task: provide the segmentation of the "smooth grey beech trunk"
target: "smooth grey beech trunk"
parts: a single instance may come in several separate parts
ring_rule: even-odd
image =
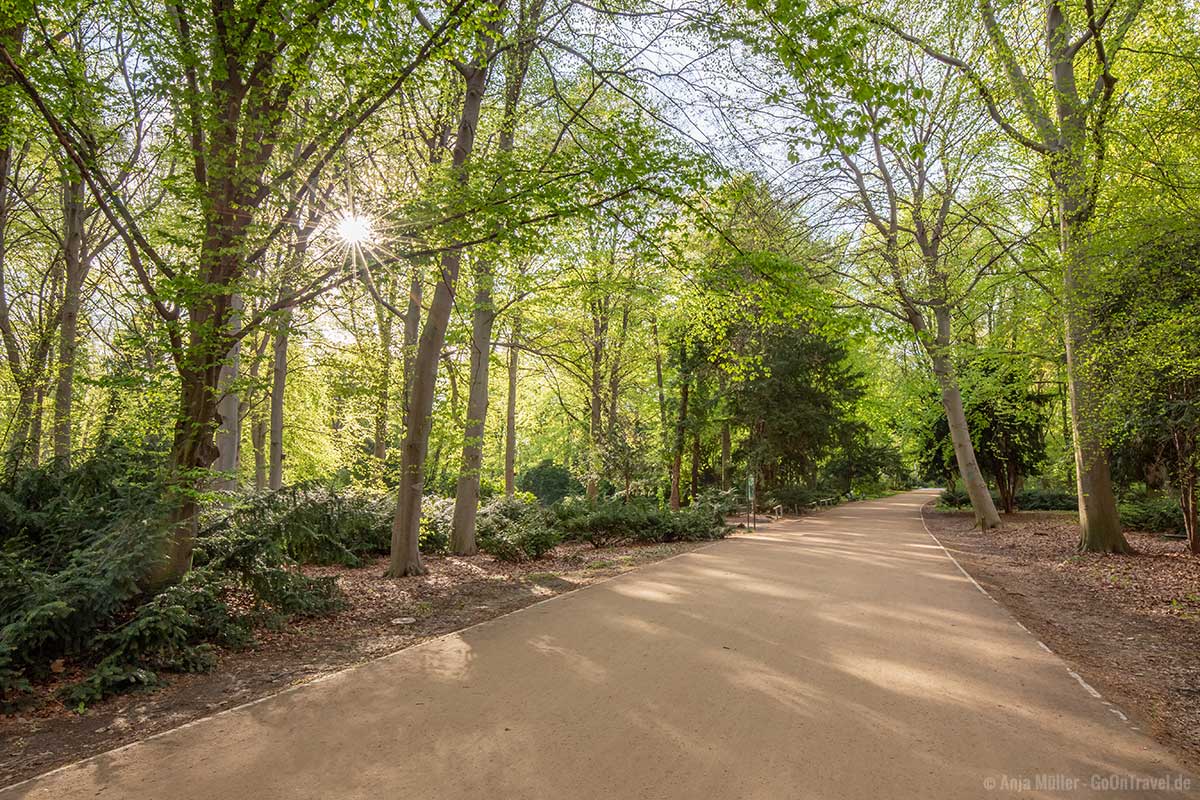
[[[505,492],[506,496],[511,497],[515,494],[515,469],[517,452],[516,409],[519,369],[519,346],[520,326],[519,319],[513,321],[508,356],[508,387],[506,403],[505,445],[504,464]]]
[[[252,450],[254,485],[256,491],[263,491],[267,487],[266,423],[261,411],[253,401],[253,394],[258,391],[260,373],[264,353],[269,340],[264,336],[259,344],[252,348],[252,355],[247,372],[249,386],[256,388],[249,392],[244,392],[240,400],[239,414],[240,418],[249,422],[249,433]]]
[[[257,416],[253,421],[251,427],[251,440],[254,457],[255,490],[260,492],[266,490],[268,486],[267,421]]]
[[[721,468],[720,485],[722,490],[728,490],[730,486],[731,439],[731,433],[730,422],[727,420],[723,420],[721,426]]]
[[[951,335],[951,321],[949,309],[942,304],[934,307],[935,322],[937,326],[936,339],[927,349],[932,361],[933,370],[938,381],[959,473],[969,496],[977,525],[984,530],[1000,527],[1001,520],[976,457],[955,370],[949,355]]]
[[[480,475],[483,453],[482,446],[489,400],[489,371],[492,333],[495,317],[492,293],[492,273],[484,264],[477,272],[476,279],[477,285],[472,320],[469,386],[461,465],[457,481],[450,542],[451,551],[458,555],[470,555],[478,551],[475,532],[479,497]]]
[[[461,263],[461,250],[456,248],[444,251],[440,261],[440,273],[419,340],[413,364],[407,426],[401,449],[401,466],[397,491],[397,508],[392,529],[389,577],[401,577],[426,573],[419,550],[420,517],[438,366],[454,301]],[[462,109],[452,156],[452,166],[462,181],[466,180],[466,165],[473,150],[488,73],[486,60],[481,64],[460,67],[466,84]]]
[[[1060,0],[1045,3],[1045,55],[1053,90],[1046,105],[1023,70],[989,1],[980,0],[980,13],[994,53],[1002,65],[1021,112],[1037,136],[1019,143],[1046,158],[1059,208],[1061,254],[1064,268],[1065,334],[1070,420],[1073,437],[1080,520],[1080,551],[1124,553],[1132,551],[1122,532],[1109,463],[1110,457],[1099,422],[1102,393],[1083,368],[1092,333],[1086,310],[1090,281],[1085,274],[1085,232],[1096,212],[1096,201],[1105,163],[1105,140],[1117,80],[1112,71],[1113,61],[1143,8],[1141,1],[1129,4],[1123,12],[1113,13],[1115,4],[1098,17],[1088,5],[1087,34],[1073,32],[1067,5]],[[1081,96],[1076,61],[1082,57],[1091,60],[1082,75],[1097,74],[1096,79],[1085,78],[1085,94]],[[997,110],[991,106],[992,117],[1000,118]]]
[[[1086,244],[1084,233],[1095,212],[1095,179],[1103,169],[1103,155],[1089,165],[1090,136],[1087,104],[1079,95],[1076,78],[1075,55],[1069,40],[1071,35],[1064,8],[1055,0],[1047,5],[1047,45],[1054,91],[1058,151],[1050,161],[1051,171],[1059,202],[1060,246],[1064,266],[1065,336],[1070,416],[1074,443],[1080,522],[1080,551],[1125,553],[1133,551],[1123,534],[1110,469],[1110,455],[1099,423],[1101,396],[1082,364],[1093,335],[1086,307],[1089,279],[1084,275]],[[1114,82],[1106,61],[1101,94],[1096,101],[1095,138],[1102,138]]]
[[[267,487],[272,490],[279,490],[283,484],[285,413],[285,400],[288,372],[288,347],[294,312],[289,308],[280,311],[272,336],[272,385],[270,395],[268,433],[268,468]],[[306,225],[297,224],[292,242],[288,270],[280,289],[281,297],[290,291],[289,277],[299,274],[306,255],[311,232],[315,226],[315,220],[310,220]]]
[[[267,484],[269,489],[278,490],[282,487],[284,451],[284,403],[287,379],[287,363],[291,318],[291,311],[283,311],[280,316],[273,338],[272,347],[272,386],[270,395],[268,477]]]
[[[241,346],[240,340],[230,350],[220,372],[218,387],[220,398],[217,409],[221,421],[215,437],[218,456],[213,468],[219,473],[214,483],[216,488],[226,491],[235,491],[238,487],[238,471],[240,464],[241,424],[241,404],[238,397],[236,383],[240,376]],[[240,330],[240,319],[243,302],[240,294],[232,298],[229,328],[234,334]]]
[[[82,297],[82,289],[90,263],[90,256],[85,250],[85,223],[87,215],[83,181],[78,179],[71,179],[64,184],[64,244],[63,249],[65,274],[58,351],[58,369],[55,389],[53,434],[55,459],[64,466],[69,465],[73,444],[72,418],[74,395],[74,377],[78,344],[78,326]]]
[[[381,362],[376,391],[373,455],[378,462],[384,462],[387,453],[393,359],[394,319],[389,309],[378,303],[376,307],[377,324],[380,341]],[[389,302],[395,303],[394,282],[390,293]]]
[[[601,454],[603,431],[602,423],[604,404],[604,366],[610,321],[611,305],[611,294],[590,302],[590,312],[591,334],[589,342],[589,381],[588,474],[585,486],[585,492],[588,500],[598,499],[600,473],[603,466]]]
[[[680,510],[682,503],[681,472],[683,451],[684,451],[689,401],[690,379],[690,374],[687,368],[686,345],[681,350],[681,369],[683,381],[680,392],[680,403],[678,416],[676,422],[671,464],[671,484],[669,500],[669,508],[676,511]]]
[[[1100,414],[1096,411],[1100,402],[1096,388],[1080,364],[1081,353],[1085,353],[1091,337],[1091,325],[1074,305],[1081,292],[1077,251],[1067,217],[1064,213],[1062,236],[1065,262],[1064,283],[1067,302],[1065,317],[1065,334],[1070,424],[1073,436],[1080,521],[1079,550],[1095,552],[1124,553],[1133,551],[1124,536],[1111,476],[1109,452],[1099,424]]]
[[[960,389],[954,371],[945,357],[934,357],[934,371],[939,383],[943,408],[946,414],[957,466],[972,505],[977,525],[984,530],[1001,526],[1001,520],[976,457],[963,405]]]
[[[451,533],[451,549],[455,554],[470,555],[477,551],[476,531],[485,426],[489,402],[489,372],[492,335],[496,314],[493,294],[494,276],[490,264],[481,258],[475,261],[476,294],[472,314],[472,333],[468,401],[460,470],[457,482]],[[505,53],[505,88],[498,146],[498,153],[507,154],[513,151],[518,108],[531,54],[536,41],[532,34],[540,18],[542,0],[536,0],[529,7],[522,4],[515,28],[518,41]],[[506,493],[511,496],[511,481],[506,446]],[[510,407],[513,388],[510,376]],[[512,423],[511,413],[507,424]]]

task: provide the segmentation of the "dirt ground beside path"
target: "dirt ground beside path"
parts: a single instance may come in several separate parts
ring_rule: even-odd
[[[1137,556],[1109,556],[1075,553],[1077,532],[1075,515],[1037,513],[1006,515],[1003,529],[979,533],[968,513],[937,512],[931,504],[924,509],[927,526],[973,577],[1032,631],[1140,726],[1180,755],[1193,769],[1200,765],[1200,559],[1189,555],[1183,542],[1133,531],[1126,534]]]
[[[0,787],[128,743],[350,666],[519,609],[542,600],[702,546],[706,543],[675,543],[597,549],[581,544],[559,545],[550,556],[535,562],[510,565],[483,554],[468,558],[427,556],[428,575],[396,581],[383,579],[386,558],[357,567],[304,567],[307,574],[336,576],[349,605],[333,616],[299,621],[279,631],[259,630],[256,644],[247,650],[222,652],[215,670],[200,675],[165,675],[170,684],[155,691],[115,696],[78,713],[53,699],[56,688],[83,675],[68,668],[59,683],[39,687],[39,703],[20,714],[0,717]]]

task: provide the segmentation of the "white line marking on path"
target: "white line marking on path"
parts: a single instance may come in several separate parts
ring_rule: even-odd
[[[1023,631],[1032,636],[1032,632],[1022,623],[974,578],[961,564],[930,529],[925,517],[925,503],[920,510],[920,517],[925,531],[929,535],[964,576],[985,596],[1009,615]],[[1068,673],[1091,697],[1101,700],[1114,714],[1131,727],[1129,717],[1114,704],[1104,698],[1101,693],[1092,686],[1078,673],[1069,666],[1063,658],[1056,653],[1040,639],[1035,639],[1036,643],[1048,653],[1055,656],[1063,665]]]

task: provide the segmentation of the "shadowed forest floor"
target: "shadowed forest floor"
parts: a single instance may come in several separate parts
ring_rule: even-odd
[[[53,699],[57,687],[82,676],[65,670],[60,682],[39,686],[38,704],[18,715],[0,717],[0,749],[6,754],[0,769],[0,785],[5,785],[284,689],[341,669],[501,615],[536,602],[707,544],[691,542],[599,548],[584,544],[562,544],[542,560],[515,564],[502,562],[482,553],[473,557],[427,556],[428,575],[398,581],[381,579],[387,560],[383,557],[356,568],[305,566],[305,574],[336,577],[349,605],[332,616],[295,621],[282,630],[258,630],[255,644],[246,650],[221,652],[217,666],[211,673],[171,675],[170,684],[155,691],[116,696],[94,705],[81,714]]]
[[[1128,541],[1139,552],[1134,557],[1075,553],[1077,522],[1073,514],[1031,512],[1006,515],[1003,529],[982,533],[975,529],[969,512],[939,512],[930,505],[924,511],[929,528],[962,565],[1002,604],[1109,699],[1134,717],[1135,722],[1178,753],[1193,766],[1200,764],[1200,560],[1189,555],[1184,541],[1167,539],[1157,534],[1127,532]]]

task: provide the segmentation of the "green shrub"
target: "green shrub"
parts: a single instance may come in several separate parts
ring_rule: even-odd
[[[645,541],[661,541],[661,533],[656,526],[650,525],[640,504],[609,499],[599,500],[589,500],[571,496],[555,507],[557,525],[567,540],[584,541],[597,548],[614,545],[635,538]]]
[[[970,499],[965,489],[957,488],[953,489],[943,489],[939,496],[938,503],[941,506],[954,509],[960,509],[970,507]]]
[[[212,531],[232,528],[256,531],[279,543],[290,558],[301,563],[359,565],[364,557],[387,553],[390,548],[390,535],[395,506],[394,498],[388,494],[347,489],[336,490],[324,484],[311,482],[237,498],[236,505],[211,527]]]
[[[476,533],[479,546],[482,551],[504,561],[516,562],[539,559],[552,550],[561,540],[561,534],[553,525],[553,516],[539,506],[530,495],[508,498],[502,497],[491,502],[481,508],[477,517]]]
[[[739,498],[736,489],[721,490],[714,488],[699,491],[694,501],[694,505],[711,506],[724,516],[728,516],[737,512],[739,508]]]
[[[450,538],[455,500],[453,498],[441,497],[434,495],[425,495],[422,500],[418,545],[421,552],[429,554],[446,554],[449,550]],[[391,524],[389,521],[389,538]]]
[[[1017,493],[1015,500],[1017,508],[1024,511],[1078,511],[1078,498],[1074,492],[1052,489],[1024,489]]]
[[[281,544],[288,556],[299,563],[360,565],[365,558],[389,553],[396,502],[394,494],[349,488],[336,489],[328,485],[312,482],[239,498],[236,506],[211,529],[241,528],[258,531]],[[419,534],[419,548],[425,554],[441,554],[448,551],[454,499],[428,495],[423,498]]]
[[[157,670],[196,671],[210,667],[212,645],[241,646],[250,640],[252,625],[275,623],[290,616],[326,613],[340,606],[340,596],[332,579],[313,579],[302,575],[274,540],[248,532],[223,532],[198,539],[194,567],[181,582],[149,597],[139,595],[136,584],[156,550],[156,530],[131,525],[76,551],[67,568],[55,573],[28,571],[23,585],[29,589],[20,603],[7,602],[0,616],[0,687],[8,704],[30,688],[30,680],[46,677],[50,662],[64,657],[95,666],[88,678],[63,692],[69,703],[92,702],[114,691],[155,683]],[[240,600],[237,611],[226,603],[233,596]],[[3,571],[7,578],[15,564],[8,560]]]
[[[565,498],[583,491],[583,486],[570,472],[566,467],[556,464],[551,459],[546,459],[534,467],[523,472],[518,480],[518,487],[523,491],[532,493],[544,505],[549,506],[559,502]]]
[[[1120,504],[1121,521],[1125,527],[1148,532],[1180,534],[1185,533],[1183,515],[1179,503],[1171,498],[1144,498]]]
[[[674,513],[666,512],[668,518],[671,522],[672,530],[666,541],[701,541],[723,538],[730,529],[725,520],[725,515],[719,506],[702,505],[698,503]]]
[[[798,512],[814,505],[823,500],[838,496],[838,492],[827,488],[815,487],[817,488],[795,485],[776,487],[763,494],[761,507],[769,508],[777,505],[782,506],[785,510]]]
[[[1077,511],[1077,499],[1075,493],[1051,489],[1024,489],[1017,493],[1015,500],[1017,508],[1022,511]],[[965,489],[957,488],[953,490],[943,490],[939,496],[939,506],[958,509],[969,508],[971,504],[969,496]],[[992,491],[993,502],[999,506],[1000,500],[996,493]]]
[[[64,658],[92,668],[84,680],[62,691],[71,705],[92,702],[112,692],[155,683],[161,670],[192,671],[209,668],[214,645],[237,646],[249,641],[253,625],[275,623],[290,616],[326,613],[341,604],[340,596],[332,580],[308,578],[299,572],[280,540],[255,525],[261,516],[228,514],[221,523],[203,530],[196,542],[193,568],[181,582],[149,596],[137,587],[160,553],[168,531],[165,487],[145,467],[145,453],[130,459],[128,451],[105,451],[68,470],[53,466],[20,475],[0,497],[2,550],[0,554],[0,689],[5,707],[16,705],[36,680],[48,677],[53,663]]]
[[[566,539],[587,542],[598,548],[628,542],[650,543],[715,539],[725,535],[728,529],[719,506],[697,503],[678,512],[671,512],[648,500],[632,500],[625,502],[614,499],[590,501],[572,497],[555,508],[557,524]]]

